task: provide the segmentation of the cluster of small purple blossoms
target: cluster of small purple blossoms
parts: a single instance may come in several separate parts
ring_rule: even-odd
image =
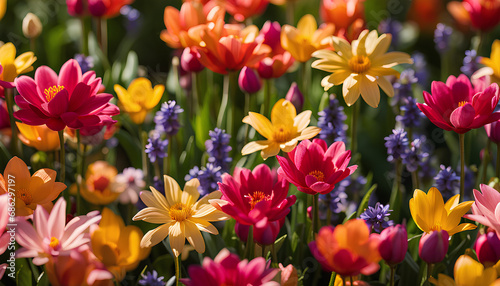
[[[205,167],[200,168],[196,166],[193,167],[185,177],[185,181],[188,181],[194,178],[198,179],[200,183],[198,190],[199,193],[203,196],[215,191],[219,189],[217,183],[222,181],[222,176],[221,167],[211,163],[207,163]]]
[[[467,76],[471,77],[473,73],[477,71],[479,69],[479,65],[480,57],[478,57],[477,52],[476,50],[466,50],[465,52],[465,56],[463,60],[463,65],[460,69],[462,73],[466,74]]]
[[[390,135],[384,138],[386,142],[385,141],[385,146],[387,149],[388,156],[387,160],[390,162],[393,162],[399,159],[403,159],[407,153],[409,145],[409,141],[407,137],[407,132],[403,129],[393,129],[393,134]]]
[[[412,97],[408,97],[405,104],[400,107],[402,114],[396,116],[396,121],[400,122],[407,128],[411,128],[420,126],[421,122],[420,118],[421,119],[425,117],[425,116],[420,110],[417,105],[417,101],[416,99]]]
[[[411,142],[407,153],[403,158],[403,162],[406,166],[406,168],[409,172],[413,172],[417,171],[420,166],[426,162],[429,156],[429,153],[425,152],[423,144],[427,141],[425,136],[421,136],[415,139]]]
[[[434,41],[436,48],[437,51],[441,54],[442,54],[449,50],[450,46],[451,36],[453,32],[452,28],[442,23],[438,23],[434,32]]]
[[[168,137],[176,135],[180,128],[179,115],[184,111],[174,100],[170,100],[170,101],[163,103],[160,110],[156,114],[154,118],[155,125],[155,130],[165,133]]]
[[[393,210],[389,210],[389,204],[385,205],[385,206],[377,202],[374,207],[369,206],[359,217],[364,220],[370,228],[379,233],[384,229],[395,224],[392,220],[389,220],[390,212]]]
[[[145,149],[145,153],[148,154],[149,159],[151,163],[157,162],[156,161],[164,158],[167,157],[168,147],[169,142],[168,139],[162,139],[161,136],[160,132],[153,130],[151,133],[150,137],[148,139],[148,144],[146,144]]]
[[[322,129],[319,134],[319,137],[327,142],[327,144],[331,144],[336,141],[346,141],[346,135],[347,125],[344,123],[347,117],[343,110],[343,106],[340,106],[339,101],[332,95],[330,95],[329,105],[324,109],[318,113],[318,122],[317,126]]]
[[[230,170],[232,159],[229,155],[229,152],[233,149],[229,144],[231,136],[224,131],[218,128],[213,129],[215,130],[209,132],[210,139],[205,141],[206,150],[209,156],[208,162],[220,167],[222,172],[226,172]]]
[[[162,281],[164,280],[164,277],[162,276],[158,276],[158,274],[155,269],[151,272],[148,271],[145,276],[145,274],[141,274],[142,278],[142,279],[138,281],[139,286],[140,285],[155,286],[162,286],[166,285],[166,282]]]
[[[427,86],[429,78],[429,74],[428,65],[424,55],[420,52],[416,52],[412,54],[413,65],[412,66],[413,70],[414,69],[418,84],[422,86]]]
[[[391,46],[393,47],[397,47],[399,42],[399,35],[403,28],[402,23],[398,21],[391,18],[388,18],[383,20],[379,23],[378,30],[381,33],[390,34],[392,35],[392,39]]]
[[[120,14],[124,16],[124,25],[128,33],[133,34],[137,33],[142,23],[141,18],[141,13],[136,9],[129,5],[124,5],[120,10]]]
[[[86,73],[86,72],[91,70],[94,66],[94,61],[92,57],[93,56],[86,56],[83,54],[76,54],[74,57],[74,58],[80,66],[82,73]]]
[[[459,187],[460,178],[452,168],[451,166],[445,167],[444,165],[440,165],[440,170],[434,178],[435,182],[434,185],[437,189],[441,191],[444,199],[447,199],[454,195],[458,193]]]
[[[412,89],[412,85],[418,82],[418,80],[413,69],[407,69],[402,71],[400,76],[398,80],[393,84],[394,92],[395,90],[394,96],[391,102],[391,105],[396,106],[400,106],[408,104],[408,100],[411,98],[413,94]]]

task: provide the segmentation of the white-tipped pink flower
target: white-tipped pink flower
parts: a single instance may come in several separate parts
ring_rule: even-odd
[[[90,238],[88,232],[89,227],[94,224],[98,224],[101,218],[96,212],[92,212],[84,216],[79,216],[74,218],[66,224],[66,201],[61,197],[54,206],[50,214],[42,207],[38,206],[34,213],[33,220],[33,225],[26,221],[18,221],[16,237],[17,242],[23,247],[16,251],[17,258],[33,257],[33,263],[36,265],[42,265],[48,262],[51,257],[55,257],[64,252],[74,249],[90,242]]]
[[[493,188],[484,184],[480,185],[481,192],[474,190],[474,195],[475,201],[472,207],[472,215],[469,214],[464,216],[464,217],[478,222],[486,226],[493,228],[500,237],[500,193]]]
[[[8,206],[8,196],[9,195],[5,194],[0,196],[0,207],[3,211],[0,212],[0,255],[4,253],[8,247],[8,243],[10,238],[9,233],[6,232],[6,228],[8,223],[9,217],[9,212],[7,212]],[[1,274],[0,277],[1,279]]]

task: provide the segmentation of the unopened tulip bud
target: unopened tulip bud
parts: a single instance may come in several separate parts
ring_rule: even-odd
[[[198,58],[197,52],[193,50],[190,48],[185,48],[181,56],[180,62],[183,69],[188,72],[198,72],[203,71],[204,67],[200,62]]]
[[[32,13],[28,13],[23,20],[22,26],[22,30],[25,37],[29,39],[34,39],[38,37],[41,34],[42,30],[42,24],[39,18],[39,17]]]
[[[442,230],[440,231],[433,231],[430,233],[424,233],[420,240],[419,247],[419,255],[425,263],[434,264],[440,262],[444,259],[448,250],[449,244],[449,236],[446,230]]]
[[[280,40],[281,28],[280,24],[277,22],[266,21],[261,30],[259,35],[256,39],[257,42],[265,44],[269,46],[270,46],[273,51],[273,52],[277,52],[276,49],[282,49],[281,46]]]
[[[295,106],[297,113],[301,112],[304,102],[304,98],[298,87],[296,83],[294,81],[290,87],[290,88],[286,95],[285,99],[289,101]]]
[[[254,241],[262,245],[269,245],[273,244],[276,240],[280,230],[285,221],[284,218],[282,220],[269,222],[266,216],[254,225],[253,233]]]
[[[249,225],[245,225],[238,222],[236,222],[235,225],[235,232],[240,240],[245,243],[247,242],[248,238],[248,234],[250,226]]]
[[[284,267],[280,262],[279,265],[281,272],[281,286],[294,286],[298,285],[298,274],[296,268],[291,264],[290,264],[286,267]]]
[[[397,224],[399,225],[389,227],[383,230],[380,236],[380,242],[378,250],[382,258],[390,265],[395,265],[400,263],[404,260],[408,247],[408,239],[406,230],[404,226]]]
[[[85,13],[84,9],[83,0],[66,0],[66,2],[68,10],[68,14],[69,14],[72,16],[83,16]]]
[[[496,121],[489,124],[484,125],[488,138],[493,142],[497,144],[499,144],[500,142],[500,121]]]
[[[239,76],[238,81],[239,86],[242,91],[252,94],[260,90],[262,86],[261,80],[260,79],[256,73],[252,69],[245,66],[240,72]]]
[[[479,236],[474,246],[477,256],[478,260],[486,267],[490,267],[497,263],[500,259],[500,240],[495,231],[491,232],[488,232]]]
[[[88,0],[88,8],[91,15],[95,17],[100,17],[104,16],[107,10],[107,7],[103,0]]]

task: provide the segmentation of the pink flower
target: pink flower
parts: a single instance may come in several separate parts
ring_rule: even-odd
[[[445,229],[440,231],[432,231],[429,233],[424,233],[420,240],[419,245],[419,255],[422,260],[427,263],[434,264],[442,261],[445,257],[448,250],[449,244],[449,234]]]
[[[6,270],[8,265],[6,264],[8,263],[3,263],[5,264],[0,264],[0,278],[1,280]]]
[[[500,121],[496,121],[489,124],[486,124],[484,127],[486,131],[488,138],[493,142],[497,144],[499,144],[500,142]]]
[[[243,236],[249,231],[245,226],[254,225],[254,240],[264,244],[271,244],[276,238],[282,225],[277,222],[285,217],[290,211],[290,206],[294,204],[297,198],[294,195],[287,197],[289,185],[287,181],[282,178],[278,178],[277,182],[273,182],[273,177],[270,169],[266,164],[261,164],[255,167],[253,171],[243,168],[235,168],[233,176],[224,173],[222,179],[222,183],[219,183],[219,188],[223,195],[220,199],[209,200],[213,206],[234,218],[237,222],[235,227],[238,233]]]
[[[279,286],[280,284],[272,280],[280,270],[269,268],[269,263],[266,263],[265,259],[261,257],[257,257],[249,262],[246,259],[241,261],[237,255],[231,253],[226,249],[222,249],[213,261],[208,257],[204,258],[202,266],[193,265],[189,267],[188,272],[191,279],[181,279],[181,282],[188,286],[204,285],[209,286],[227,285],[242,286],[252,285],[257,286]]]
[[[101,216],[94,212],[90,213],[85,216],[79,216],[74,218],[66,224],[66,201],[61,197],[54,206],[50,214],[42,207],[38,206],[33,215],[33,225],[25,221],[18,221],[17,226],[16,241],[23,247],[17,250],[16,255],[19,258],[34,257],[33,262],[36,265],[42,265],[49,262],[50,258],[64,254],[69,251],[89,243],[90,239],[88,229],[91,225],[99,223]]]
[[[7,211],[9,208],[8,203],[9,205],[9,196],[6,194],[2,194],[4,195],[0,195],[0,207],[2,210],[0,213],[0,255],[4,253],[7,249],[10,237],[9,233],[7,233],[7,226],[9,218],[9,211]],[[1,279],[1,274],[0,277]]]
[[[486,124],[496,121],[500,119],[500,113],[494,111],[500,98],[498,85],[496,83],[492,84],[483,91],[478,92],[473,89],[470,81],[467,76],[462,74],[457,78],[453,76],[448,77],[446,83],[434,81],[431,88],[432,95],[425,91],[423,93],[425,104],[417,103],[420,110],[438,127],[448,131],[453,131],[457,133],[462,134],[472,129],[480,128]]]
[[[380,235],[380,243],[378,249],[382,258],[389,264],[393,265],[401,263],[404,259],[408,248],[408,242],[407,231],[403,225],[399,224],[395,226],[391,226],[383,230]]]
[[[472,206],[472,215],[470,214],[465,215],[464,217],[478,222],[495,230],[500,239],[500,193],[493,188],[485,184],[481,184],[480,187],[481,192],[474,189],[474,195],[475,201]]]
[[[56,286],[69,285],[73,286],[82,285],[103,285],[104,280],[108,280],[106,285],[112,285],[113,276],[95,256],[90,250],[88,245],[83,245],[72,250],[71,250],[49,260],[45,267],[51,285]]]
[[[288,153],[288,158],[277,156],[280,166],[277,173],[284,177],[291,183],[297,186],[298,190],[308,194],[326,194],[332,191],[337,183],[344,179],[351,174],[357,169],[357,165],[347,167],[351,158],[351,150],[345,150],[345,144],[341,141],[333,143],[329,148],[323,139],[314,139],[312,142],[308,140],[303,141],[294,149]]]
[[[500,240],[497,235],[494,231],[490,231],[484,234],[479,235],[474,245],[474,250],[476,251],[477,257],[480,262],[487,267],[490,267],[496,264],[500,259]]]
[[[269,2],[268,0],[227,0],[225,3],[225,7],[228,13],[232,15],[236,20],[242,22],[251,17],[256,16],[264,12]]]
[[[463,0],[462,4],[465,10],[468,12],[472,26],[482,31],[487,31],[492,29],[499,23],[500,19],[498,16],[500,12],[500,2],[497,0]]]
[[[96,77],[94,72],[90,71],[82,75],[80,66],[74,59],[70,59],[62,67],[58,76],[53,70],[46,66],[39,67],[35,73],[35,79],[25,76],[21,76],[15,80],[19,95],[15,97],[16,102],[20,109],[13,114],[16,118],[29,125],[41,125],[45,124],[51,129],[55,131],[63,130],[67,126],[74,129],[98,125],[104,122],[113,121],[110,116],[119,114],[119,109],[108,101],[114,96],[104,93],[97,93],[101,85],[101,79]]]

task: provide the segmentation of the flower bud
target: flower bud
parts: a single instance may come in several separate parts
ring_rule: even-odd
[[[83,4],[83,0],[66,0],[66,2],[68,10],[68,14],[69,14],[72,16],[83,16],[85,13]]]
[[[91,15],[95,17],[100,17],[104,16],[107,10],[107,7],[106,2],[105,4],[103,0],[88,0],[88,8]]]
[[[298,274],[296,268],[291,264],[290,264],[286,267],[285,267],[280,263],[279,262],[279,267],[281,271],[281,284],[279,285],[286,286],[293,286],[298,285]]]
[[[449,244],[449,236],[446,230],[442,230],[440,231],[433,231],[430,233],[424,233],[420,240],[419,247],[419,256],[427,263],[434,264],[442,261],[445,257],[448,250]]]
[[[500,240],[497,235],[495,231],[491,231],[481,235],[477,239],[474,248],[476,252],[478,260],[486,267],[492,266],[497,263],[500,259]]]
[[[270,245],[274,243],[284,222],[284,218],[278,221],[269,222],[266,216],[264,218],[255,224],[253,232],[254,241],[262,245]]]
[[[488,137],[491,141],[497,144],[499,144],[500,142],[500,121],[496,121],[489,124],[484,125],[485,130]]]
[[[235,232],[240,240],[245,243],[247,242],[250,225],[245,225],[238,222],[236,222],[235,225]]]
[[[199,62],[197,52],[193,50],[190,48],[185,48],[182,53],[180,61],[182,67],[185,71],[190,72],[198,72],[202,71],[205,67]]]
[[[245,66],[240,72],[239,76],[238,81],[239,86],[242,91],[252,94],[257,92],[261,89],[262,85],[260,78],[257,75],[252,69]]]
[[[22,26],[22,30],[25,37],[29,39],[34,39],[38,37],[41,34],[42,30],[42,24],[39,18],[39,17],[32,13],[28,13],[23,20]]]
[[[279,52],[275,50],[277,49],[281,49],[281,44],[280,40],[281,28],[280,24],[277,22],[266,21],[263,26],[258,37],[256,39],[257,42],[265,44],[269,46],[270,46],[274,53],[275,52]]]
[[[404,226],[397,224],[399,225],[389,227],[383,230],[380,236],[380,242],[378,250],[379,250],[381,256],[389,265],[393,265],[401,263],[404,259],[408,248],[408,239],[406,230]]]
[[[285,99],[289,101],[295,106],[297,113],[301,112],[304,102],[304,98],[298,87],[296,83],[294,81],[290,87],[290,88],[286,95]]]

